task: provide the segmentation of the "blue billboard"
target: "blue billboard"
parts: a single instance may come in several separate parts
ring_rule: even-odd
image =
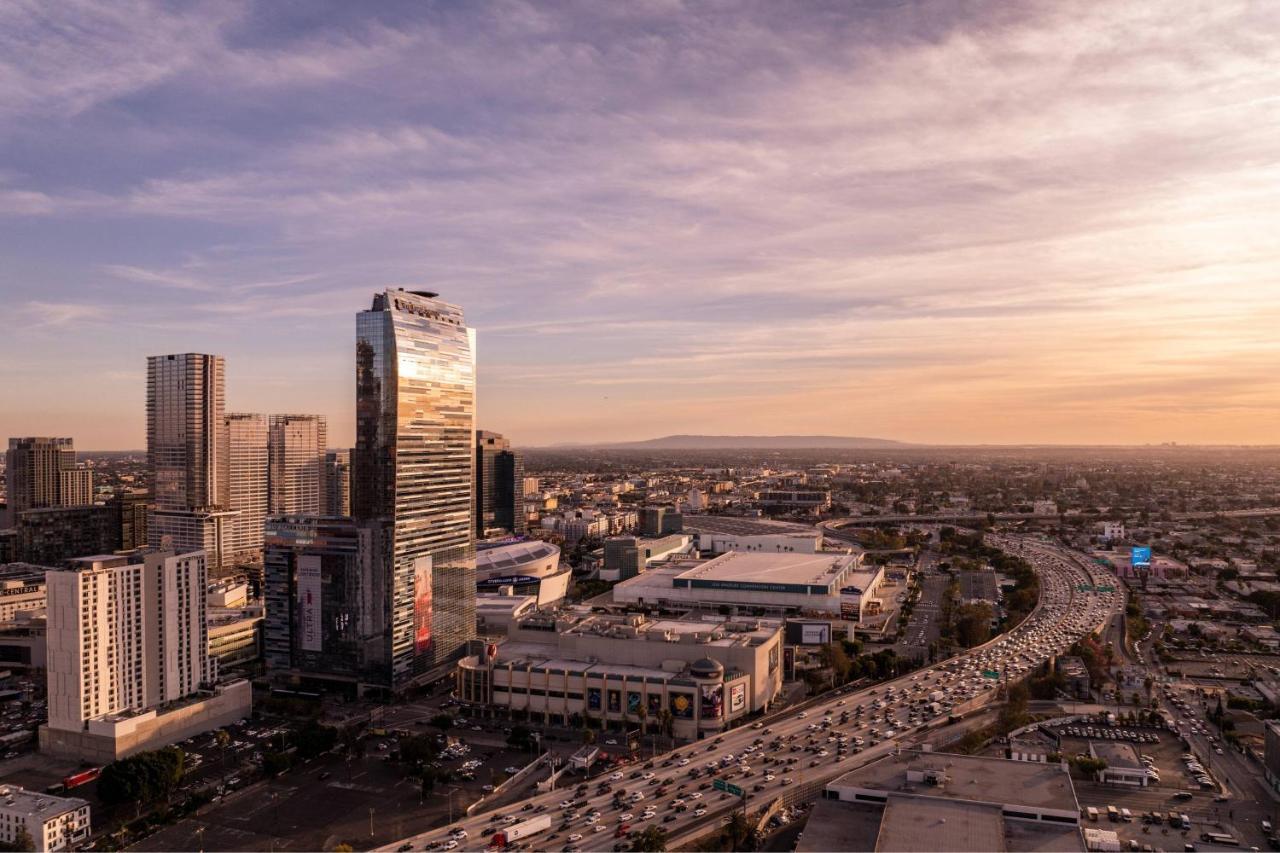
[[[1149,547],[1133,547],[1131,550],[1131,565],[1135,567],[1140,566],[1150,566],[1152,557],[1152,549]]]

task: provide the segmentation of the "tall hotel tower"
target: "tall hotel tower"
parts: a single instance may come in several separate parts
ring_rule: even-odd
[[[154,507],[148,521],[148,545],[178,551],[205,550],[210,570],[222,569],[231,556],[223,544],[230,538],[236,513],[228,510],[228,473],[226,465],[227,425],[224,414],[224,360],[220,356],[191,353],[148,357],[147,382],[147,454],[153,479]]]
[[[472,489],[475,446],[475,338],[459,307],[438,300],[435,293],[391,289],[375,295],[371,309],[357,315],[357,440],[352,455],[352,516],[372,532],[373,549],[367,586],[381,631],[392,687],[399,689],[437,665],[460,655],[475,634],[475,560]]]

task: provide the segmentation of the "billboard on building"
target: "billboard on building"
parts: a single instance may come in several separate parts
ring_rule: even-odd
[[[694,714],[694,697],[692,694],[680,693],[670,693],[670,710],[673,716],[678,719],[692,719]]]
[[[642,696],[639,692],[629,691],[627,694],[627,713],[631,715],[638,715],[642,706]]]
[[[862,590],[851,585],[840,589],[840,610],[842,618],[855,621],[860,619]]]
[[[322,626],[322,586],[321,555],[305,555],[298,556],[297,565],[296,606],[297,610],[298,642],[299,648],[306,651],[319,652],[323,650]]]
[[[789,620],[786,624],[786,640],[789,645],[821,645],[831,641],[831,626],[829,622]]]
[[[714,684],[701,686],[702,719],[723,717],[723,710],[724,688],[723,684]]]
[[[770,675],[777,670],[779,665],[779,644],[775,644],[770,647],[768,654],[768,668]]]
[[[736,713],[742,711],[746,706],[746,684],[740,682],[730,687],[729,694],[729,709],[731,713]]]
[[[415,654],[424,654],[430,649],[432,640],[432,556],[415,557],[414,564],[414,642]]]
[[[648,717],[656,721],[659,716],[662,709],[662,699],[661,694],[649,694],[647,698],[648,710]]]
[[[587,689],[587,708],[591,711],[600,711],[602,704],[602,693],[601,689],[592,687]]]
[[[1133,547],[1131,551],[1131,565],[1135,567],[1142,566],[1150,566],[1152,559],[1152,551],[1151,547]]]
[[[610,689],[607,693],[608,706],[607,704],[608,713],[621,713],[621,691],[616,689]]]

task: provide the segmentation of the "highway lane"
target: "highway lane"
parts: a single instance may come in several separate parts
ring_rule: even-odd
[[[573,789],[531,797],[518,811],[480,813],[455,823],[456,836],[445,827],[382,848],[484,850],[495,831],[538,814],[551,814],[552,827],[528,840],[537,849],[611,849],[621,825],[636,831],[657,822],[671,839],[711,831],[738,801],[711,788],[717,777],[746,790],[754,805],[784,794],[790,786],[828,781],[896,748],[904,739],[946,721],[948,712],[992,703],[1000,679],[1017,678],[1105,623],[1119,603],[1119,593],[1080,592],[1080,586],[1116,580],[1096,565],[1062,548],[1033,540],[992,535],[990,541],[1032,561],[1041,579],[1041,600],[1023,624],[980,647],[901,678],[856,691],[832,693],[805,710],[784,712],[712,739],[684,745],[649,762],[585,781]]]

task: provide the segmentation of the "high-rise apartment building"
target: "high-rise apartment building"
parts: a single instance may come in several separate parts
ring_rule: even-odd
[[[326,443],[326,422],[324,417],[317,415],[284,414],[271,416],[269,432],[269,515],[297,514],[318,515],[323,511],[323,478]]]
[[[145,710],[191,695],[215,678],[209,657],[204,598],[206,575],[205,555],[200,552],[178,555],[162,552],[147,555],[141,564],[128,564],[127,558],[97,558],[78,561],[74,568],[46,572],[48,611],[48,678],[49,726],[78,731],[94,718]]]
[[[141,563],[130,563],[128,557],[91,557],[73,561],[70,568],[47,571],[47,627],[48,725],[41,728],[41,746],[55,753],[82,755],[88,760],[102,760],[160,746],[238,718],[248,710],[250,690],[247,682],[239,682],[234,691],[205,693],[216,679],[216,664],[209,654],[206,602],[207,565],[204,552],[147,554]]]
[[[225,440],[226,446],[224,457],[228,472],[227,509],[237,513],[230,524],[230,532],[226,546],[232,562],[257,562],[261,559],[264,531],[269,506],[268,473],[268,421],[265,415],[248,413],[231,413],[226,416]]]
[[[400,688],[440,663],[457,656],[475,636],[475,570],[473,480],[475,445],[475,338],[459,307],[438,300],[435,293],[390,289],[374,296],[372,307],[357,316],[357,443],[352,455],[352,515],[373,534],[370,584],[382,587],[371,591],[370,600],[380,602],[378,618],[385,620],[386,661],[392,687]]]
[[[78,465],[71,468],[64,469],[59,472],[59,505],[67,507],[88,505],[93,503],[93,480],[92,471],[84,465]]]
[[[234,529],[235,512],[228,509],[228,481],[225,454],[227,449],[224,389],[225,360],[215,355],[189,353],[148,357],[147,440],[148,463],[152,473],[154,508],[148,522],[148,542],[151,547],[180,551],[205,550],[210,570],[220,571],[231,564],[231,552],[225,546]]]
[[[225,405],[224,358],[213,355],[188,353],[148,357],[147,442],[148,463],[152,472],[155,505],[160,509],[183,510],[226,506],[226,466],[222,458]]]
[[[499,433],[478,430],[475,462],[476,482],[476,535],[482,538],[498,530],[521,534],[526,529],[523,497],[524,481],[523,455],[512,449],[509,441]]]
[[[322,511],[323,515],[331,517],[349,517],[351,513],[350,491],[351,487],[350,468],[351,453],[349,449],[326,450],[324,468],[324,499]]]
[[[6,455],[6,488],[9,517],[15,524],[19,513],[29,509],[76,505],[63,499],[63,472],[76,469],[76,456],[72,438],[21,437],[10,438]],[[81,481],[73,479],[68,488],[77,490]],[[86,498],[83,503],[92,503],[91,498]]]

